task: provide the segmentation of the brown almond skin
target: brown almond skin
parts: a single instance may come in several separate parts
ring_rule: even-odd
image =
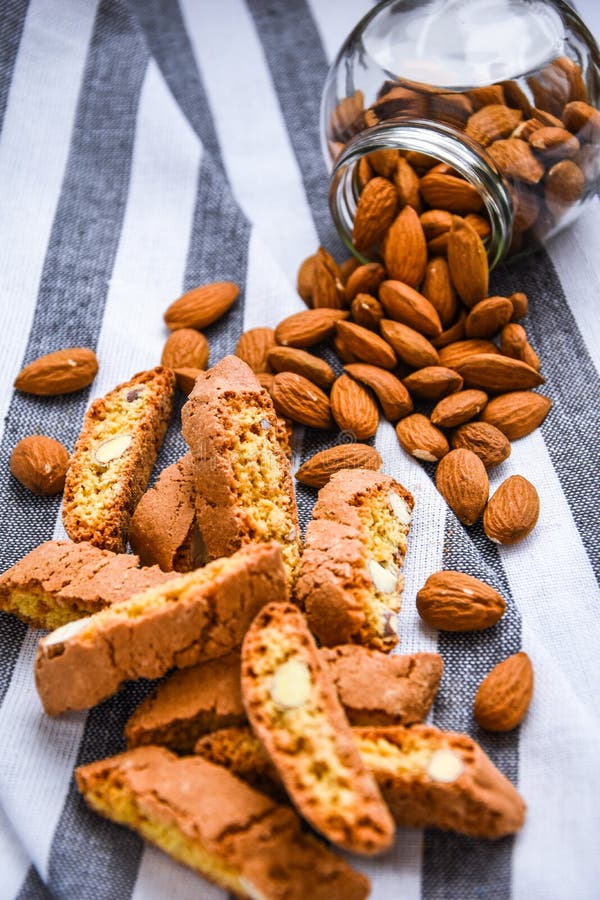
[[[432,574],[417,594],[417,609],[422,619],[430,626],[444,631],[459,632],[486,629],[496,624],[505,612],[506,605],[503,597],[495,590],[484,582],[474,577],[458,571],[444,570]]]
[[[344,289],[339,268],[333,258],[323,247],[319,247],[314,259],[312,273],[311,306],[316,309],[320,308],[341,309],[345,306]]]
[[[490,468],[499,464],[510,456],[511,446],[505,435],[493,426],[482,422],[469,422],[458,427],[451,436],[451,444],[454,449],[469,449],[479,457],[486,468]]]
[[[268,361],[268,354],[271,348],[276,347],[275,333],[273,329],[268,327],[256,327],[243,333],[237,343],[235,354],[250,366],[254,373],[271,371]]]
[[[303,484],[320,489],[326,484],[335,473],[343,469],[369,469],[375,471],[381,470],[382,458],[375,448],[359,443],[338,445],[319,452],[305,462],[296,472],[296,479]]]
[[[9,466],[12,475],[25,487],[38,496],[50,496],[60,493],[64,487],[66,473],[69,461],[69,453],[61,443],[49,437],[41,435],[31,435],[20,440],[15,446],[10,457]]]
[[[381,283],[386,277],[385,269],[378,263],[368,263],[356,268],[349,277],[345,287],[345,294],[346,302],[350,303],[357,294],[363,293],[376,296]]]
[[[191,393],[196,381],[202,370],[191,367],[182,367],[174,370],[176,379],[177,386],[181,391],[187,395]]]
[[[386,369],[394,369],[397,362],[396,355],[393,349],[383,338],[369,330],[351,322],[337,322],[336,330],[352,354],[360,361]]]
[[[500,346],[502,354],[511,358],[519,359],[539,371],[540,367],[540,360],[528,341],[525,329],[518,323],[510,322],[502,328],[500,339]]]
[[[388,273],[391,278],[409,285],[414,288],[420,284],[424,277],[427,260],[427,246],[422,226],[417,211],[411,206],[405,206],[393,222],[386,233],[383,245],[383,253],[385,265]]]
[[[471,357],[455,367],[464,379],[466,385],[493,393],[503,393],[513,390],[524,390],[536,387],[544,382],[544,378],[534,368],[519,360],[512,359],[499,354],[483,353]]]
[[[448,238],[448,263],[452,282],[459,295],[467,307],[472,307],[488,295],[489,269],[487,255],[483,242],[473,227],[462,218],[454,216],[452,226]]]
[[[404,378],[403,383],[405,387],[413,397],[428,400],[436,400],[460,390],[463,385],[463,379],[454,370],[441,366],[430,366],[421,369]]]
[[[465,525],[473,525],[481,516],[488,500],[489,492],[489,482],[486,470],[480,458],[470,450],[459,448],[451,451],[439,462],[436,472],[436,487],[459,520]]]
[[[501,395],[490,400],[481,415],[481,421],[496,427],[510,440],[516,440],[529,434],[542,424],[552,405],[552,401],[545,396],[528,391],[516,391]]]
[[[439,355],[434,346],[419,332],[407,325],[390,319],[382,319],[380,323],[381,332],[386,341],[390,344],[399,358],[409,366],[419,368],[439,364]]]
[[[379,289],[379,298],[389,318],[403,323],[429,337],[434,337],[442,334],[442,325],[438,314],[434,306],[421,294],[409,285],[398,280],[391,280],[383,281]]]
[[[525,717],[533,695],[534,681],[533,667],[526,652],[520,652],[509,657],[494,667],[482,682],[476,694],[474,705],[474,719],[480,727],[493,732],[505,732],[514,729]]]
[[[429,171],[427,175],[422,178],[420,186],[421,193],[427,204],[433,208],[442,208],[454,213],[465,214],[471,212],[479,212],[483,207],[483,200],[477,189],[463,179],[452,175]]]
[[[464,309],[460,309],[456,321],[446,329],[436,338],[432,338],[431,342],[434,347],[439,350],[451,344],[462,340],[465,335],[465,331],[466,313]]]
[[[499,351],[495,344],[488,340],[478,339],[468,339],[455,341],[442,348],[439,353],[440,363],[449,368],[455,368],[473,356],[483,354],[499,354]]]
[[[347,364],[344,369],[351,377],[370,388],[376,394],[385,416],[389,421],[396,422],[413,411],[413,405],[410,395],[400,380],[389,371],[370,365],[361,363]]]
[[[539,515],[539,496],[534,486],[526,479],[519,475],[513,475],[506,479],[500,486],[491,498],[484,513],[483,524],[485,534],[490,540],[503,545],[511,545],[520,541],[530,534],[537,522]]]
[[[41,396],[55,396],[78,391],[90,385],[98,372],[98,360],[93,350],[86,348],[70,348],[50,353],[36,359],[23,368],[14,382],[15,388],[23,392]]]
[[[278,344],[285,346],[290,346],[305,349],[331,337],[335,332],[336,322],[349,317],[348,311],[322,308],[302,311],[291,315],[280,322],[275,330],[275,337]]]
[[[438,313],[443,327],[447,328],[455,320],[458,310],[458,301],[456,293],[451,281],[447,260],[443,257],[436,257],[428,262],[421,290],[422,294],[432,303]]]
[[[312,278],[314,262],[316,254],[312,254],[301,262],[297,275],[297,289],[300,296],[309,308],[312,304]]]
[[[281,372],[274,377],[271,389],[271,395],[275,408],[279,415],[289,418],[298,423],[318,428],[326,429],[332,426],[330,405],[329,398],[321,389],[307,379],[295,373],[289,372]]]
[[[374,177],[366,184],[361,193],[358,202],[354,222],[352,239],[355,247],[359,250],[365,250],[378,243],[392,222],[397,211],[398,201],[397,193],[390,181],[383,177]]]
[[[465,331],[467,338],[478,338],[483,339],[492,337],[509,322],[513,314],[513,305],[508,298],[495,296],[479,301],[469,312],[465,325]]]
[[[277,373],[286,371],[293,372],[304,377],[326,391],[330,389],[336,377],[332,368],[322,359],[299,348],[275,346],[267,353],[267,360],[270,368]]]
[[[161,365],[174,369],[183,368],[192,368],[200,370],[205,370],[208,364],[209,354],[209,346],[204,334],[194,329],[184,328],[172,332],[165,343],[161,358]]]
[[[488,400],[488,396],[485,392],[474,389],[460,391],[440,400],[432,411],[430,418],[433,424],[439,427],[454,428],[466,423],[477,416],[485,406]]]
[[[406,452],[418,459],[429,462],[436,462],[448,453],[450,449],[446,438],[443,433],[432,424],[427,417],[419,413],[415,413],[400,420],[396,427],[396,432],[400,444]]]
[[[351,305],[351,313],[353,321],[358,325],[378,332],[379,325],[385,314],[382,306],[378,300],[370,294],[360,293],[353,298]]]
[[[189,291],[170,305],[164,315],[164,321],[168,328],[172,330],[183,328],[190,328],[203,329],[217,320],[233,305],[239,295],[239,286],[231,282],[216,282],[199,286]]]
[[[350,433],[359,441],[365,440],[373,436],[377,430],[379,419],[379,412],[376,403],[368,389],[358,383],[348,375],[342,374],[333,384],[330,397],[332,415],[336,423],[341,430]]]

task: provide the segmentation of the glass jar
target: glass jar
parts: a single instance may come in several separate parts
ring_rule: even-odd
[[[445,235],[453,214],[466,217],[485,241],[491,267],[506,257],[533,249],[568,224],[596,192],[600,181],[600,54],[593,38],[575,12],[560,0],[386,0],[367,14],[348,37],[328,74],[322,102],[322,133],[324,154],[332,167],[330,207],[343,241],[362,262],[375,258],[378,249],[353,239],[353,226],[361,192],[372,177],[383,176],[396,184],[401,204],[410,202],[421,215],[430,253],[444,252]]]

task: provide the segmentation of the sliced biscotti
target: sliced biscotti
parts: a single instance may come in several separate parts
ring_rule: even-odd
[[[228,356],[208,371],[199,375],[182,414],[183,434],[193,454],[196,470],[196,515],[208,559],[229,555],[247,542],[276,540],[281,544],[284,561],[291,579],[295,578],[300,554],[300,535],[294,491],[289,462],[279,440],[278,423],[270,397],[248,365],[235,356]]]
[[[261,610],[249,629],[242,644],[242,694],[249,721],[272,761],[293,803],[309,823],[334,843],[350,851],[366,854],[378,853],[391,845],[394,833],[393,823],[373,779],[360,759],[350,728],[330,678],[301,612],[291,604],[272,603]]]
[[[68,535],[74,541],[88,541],[98,547],[118,552],[125,551],[131,516],[146,487],[172,412],[176,378],[170,369],[158,367],[138,374],[93,403],[88,410],[70,462],[65,484],[63,506],[63,522]]]
[[[511,783],[496,767],[478,744],[467,735],[441,731],[432,726],[416,725],[412,727],[363,728],[353,729],[363,761],[373,773],[397,824],[414,827],[435,827],[477,837],[497,838],[517,832],[523,824],[526,807],[520,795]]]
[[[157,567],[140,568],[138,558],[130,554],[117,554],[97,548],[86,542],[76,544],[70,541],[47,541],[36,548],[0,576],[0,610],[13,614],[34,628],[53,629],[72,621],[91,614],[153,586],[166,582],[170,578]]]
[[[397,614],[400,607],[403,578],[400,571],[405,556],[413,502],[412,495],[400,484],[385,474],[364,469],[337,472],[321,490],[307,529],[298,582],[296,586],[296,598],[305,611],[311,629],[324,646],[357,643],[388,652],[397,642]]]
[[[196,664],[202,660],[223,656],[240,646],[244,633],[259,609],[275,596],[286,598],[287,584],[279,546],[272,543],[247,546],[230,558],[220,559],[194,572],[179,576],[91,616],[63,626],[42,639],[39,643],[35,666],[36,685],[46,713],[55,715],[71,709],[88,708],[116,692],[123,682],[131,679],[160,677],[173,667],[182,668]]]
[[[423,721],[427,715],[438,690],[443,670],[442,657],[436,653],[417,653],[409,655],[390,655],[358,645],[343,645],[332,648],[324,648],[320,651],[327,664],[339,697],[350,723],[354,725],[407,725]]]
[[[128,747],[152,744],[166,746],[178,752],[191,752],[198,738],[205,733],[219,729],[244,724],[246,717],[241,694],[239,653],[233,653],[221,658],[207,661],[196,666],[177,671],[164,681],[137,708],[126,725],[125,733]]]
[[[494,765],[478,744],[466,735],[441,731],[431,726],[415,725],[409,728],[398,726],[351,729],[364,763],[373,775],[397,824],[403,827],[435,827],[476,837],[497,838],[518,831],[524,822],[525,804],[516,789]],[[281,796],[279,774],[258,739],[247,728],[228,728],[204,736],[196,743],[195,752],[207,759],[224,766],[244,780],[275,797]]]
[[[281,806],[249,787],[226,770],[199,757],[178,758],[164,748],[143,747],[76,769],[77,786],[88,804],[95,812],[132,829],[179,861],[239,898],[274,900],[363,900],[369,893],[369,881],[314,838],[302,832],[298,817],[287,807]]]
[[[140,558],[145,566],[156,564],[164,571],[190,572],[205,562],[205,553],[200,533],[195,521],[195,471],[193,457],[189,453],[175,463],[164,469],[153,486],[141,498],[132,517],[129,532],[129,541],[132,549]]]

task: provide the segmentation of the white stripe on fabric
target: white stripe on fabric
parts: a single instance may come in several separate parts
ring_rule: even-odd
[[[598,372],[600,373],[600,320],[596,294],[597,286],[600,281],[600,231],[598,224],[600,213],[600,199],[594,198],[589,207],[571,227],[557,237],[548,247],[548,252],[555,267],[582,338]]]
[[[306,308],[302,301],[264,243],[254,227],[250,237],[248,257],[248,267],[245,294],[244,321],[244,330],[262,326],[275,327],[285,317]]]
[[[229,180],[237,200],[259,231],[289,280],[294,283],[300,261],[316,250],[318,239],[304,191],[301,175],[285,126],[260,43],[244,0],[225,0],[213,5],[203,5],[191,0],[182,0],[181,8],[211,107]]]
[[[28,856],[15,834],[11,823],[0,804],[0,871],[2,875],[2,882],[1,886],[2,896],[9,900],[17,895],[29,869],[30,861]]]
[[[11,334],[11,340],[4,343],[2,365],[0,369],[0,435],[12,394],[12,383],[21,367],[36,303],[39,284],[67,161],[79,90],[95,16],[96,2],[72,4],[68,18],[61,15],[63,0],[31,0],[25,22],[12,80],[0,143],[0,194],[2,205],[0,223],[0,334]],[[48,58],[53,60],[51,77],[48,71]]]
[[[158,362],[164,336],[160,315],[181,289],[195,197],[197,176],[201,156],[200,145],[163,82],[154,63],[149,64],[140,99],[127,207],[107,300],[98,348],[101,367],[94,387],[96,394],[102,394],[132,374],[133,368],[145,368]],[[33,680],[33,664],[39,635],[30,631],[25,640],[0,715],[1,758],[10,763],[2,775],[2,800],[40,872],[46,873],[47,858],[73,770],[85,722],[83,713],[54,720],[42,715]],[[58,520],[54,537],[63,536],[62,524]]]
[[[342,3],[336,2],[325,3],[320,0],[306,0],[320,34],[325,51],[330,62],[334,60],[343,42],[364,15],[372,9],[372,5],[365,0],[346,0]]]

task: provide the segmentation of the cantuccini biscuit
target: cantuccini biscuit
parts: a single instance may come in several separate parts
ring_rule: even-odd
[[[285,565],[292,581],[297,571],[300,548],[300,536],[295,497],[289,462],[278,437],[279,426],[269,394],[263,389],[249,366],[235,356],[229,356],[205,373],[200,374],[182,413],[183,433],[194,457],[196,472],[196,516],[209,559],[230,554],[247,542],[277,540],[281,545]]]
[[[466,735],[440,731],[432,726],[416,725],[409,728],[398,726],[351,729],[362,759],[374,777],[397,824],[403,827],[435,827],[476,837],[497,838],[517,832],[524,822],[525,804],[512,784],[494,765],[478,744]],[[229,728],[206,735],[197,742],[195,752],[209,760],[224,766],[249,783],[274,796],[280,796],[279,775],[259,740],[247,728]]]
[[[72,456],[66,478],[63,506],[63,522],[68,535],[73,541],[88,541],[101,548],[121,552],[125,550],[131,516],[146,487],[172,412],[176,377],[171,370],[158,367],[139,374],[93,402],[88,410]]]
[[[275,766],[292,801],[306,819],[332,842],[357,853],[374,854],[390,846],[394,833],[393,823],[373,779],[361,761],[349,726],[328,673],[302,615],[293,604],[272,603],[259,613],[246,634],[242,648],[242,693],[249,721]]]
[[[397,614],[400,607],[403,578],[400,571],[404,560],[413,502],[412,495],[400,484],[385,474],[362,468],[337,472],[321,490],[307,529],[296,592],[296,598],[305,611],[311,629],[324,646],[357,643],[388,652],[397,642]]]
[[[200,533],[195,520],[195,481],[194,460],[189,452],[181,459],[164,469],[153,486],[142,497],[132,517],[129,534],[130,546],[146,566],[156,564],[164,571],[189,572],[205,563],[205,553]]]
[[[96,812],[132,829],[179,861],[239,898],[270,900],[363,900],[369,894],[369,881],[314,838],[302,832],[298,817],[287,807],[278,805],[225,770],[199,757],[178,758],[165,749],[148,746],[81,767],[76,770],[77,785],[88,805]]]
[[[157,567],[139,568],[139,558],[130,554],[117,554],[97,548],[86,542],[76,544],[70,541],[48,541],[39,546],[0,576],[0,610],[13,614],[34,628],[53,629],[126,599],[150,587],[164,583],[170,578]]]
[[[233,653],[174,673],[157,687],[137,708],[126,725],[125,733],[128,747],[152,744],[166,746],[178,752],[191,752],[197,740],[202,734],[219,729],[246,723],[246,716],[241,694],[239,653]]]
[[[438,689],[443,669],[442,657],[435,653],[417,653],[410,655],[389,655],[357,645],[343,645],[332,648],[322,648],[321,653],[328,665],[330,674],[350,722],[354,725],[406,725],[423,721],[429,711]]]
[[[287,597],[287,583],[279,546],[273,543],[245,547],[229,558],[217,560],[194,572],[179,576],[91,616],[63,626],[40,641],[35,666],[36,685],[46,712],[52,716],[71,709],[87,708],[114,694],[123,682],[131,679],[160,677],[173,667],[182,668],[196,664],[202,660],[223,656],[240,646],[244,633],[259,609],[275,596]]]

